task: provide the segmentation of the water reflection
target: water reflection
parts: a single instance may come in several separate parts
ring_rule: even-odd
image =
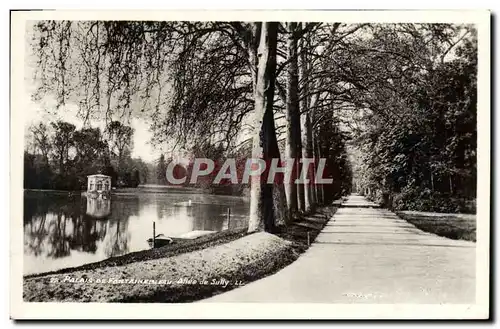
[[[86,214],[94,218],[100,219],[109,216],[111,212],[111,200],[107,199],[104,199],[100,197],[87,197],[87,207]]]
[[[35,273],[75,266],[149,248],[147,241],[152,235],[152,223],[156,222],[156,234],[162,233],[168,236],[179,236],[193,230],[216,231],[245,226],[248,204],[239,198],[208,195],[145,194],[112,196],[111,200],[84,198],[71,198],[52,195],[25,195],[24,203],[24,274]],[[227,208],[231,208],[231,219],[228,223]],[[193,200],[190,204],[185,203],[186,199]]]

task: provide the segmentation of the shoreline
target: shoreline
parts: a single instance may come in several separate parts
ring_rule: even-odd
[[[221,193],[213,193],[213,190],[187,187],[165,186],[154,187],[148,186],[140,186],[136,188],[126,187],[128,188],[118,188],[110,191],[110,196],[136,196],[154,194],[162,195],[177,194],[191,194],[208,195],[220,197],[235,198],[247,200],[247,195],[236,195]],[[42,189],[23,189],[23,195],[51,195],[75,197],[76,196],[85,196],[87,192],[86,190],[64,190]]]
[[[129,187],[115,188],[109,191],[113,194],[132,193],[142,192],[141,193],[158,193],[183,191],[184,192],[206,194],[211,191],[198,188],[185,187],[169,186],[138,186],[137,188]],[[67,190],[45,189],[29,189],[25,188],[22,190],[26,193],[41,193],[64,194],[82,194],[87,192],[87,190]]]
[[[233,241],[246,235],[247,228],[240,228],[242,229],[229,230],[218,232],[193,239],[180,240],[175,243],[158,248],[154,248],[131,252],[119,256],[111,257],[95,262],[80,265],[73,267],[69,267],[51,271],[23,275],[23,279],[40,277],[57,274],[69,273],[77,271],[126,265],[137,262],[175,256],[179,254],[186,253]]]

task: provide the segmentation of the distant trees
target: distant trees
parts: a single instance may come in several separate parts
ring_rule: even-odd
[[[321,157],[326,159],[326,164],[323,178],[329,178],[333,179],[333,184],[317,185],[316,190],[317,199],[326,204],[328,204],[337,199],[352,192],[353,169],[349,157],[347,146],[350,140],[350,136],[339,128],[340,124],[335,118],[331,120],[318,121],[316,126],[317,132],[316,140],[318,147],[317,151],[320,153]]]
[[[158,184],[165,185],[166,185],[167,181],[166,180],[166,173],[167,165],[164,154],[161,154],[157,164],[156,176]]]
[[[53,184],[52,177],[53,179],[53,173],[50,167],[46,165],[44,159],[38,155],[32,154],[25,151],[24,154],[24,188],[31,188],[48,189],[52,188]]]
[[[44,123],[40,123],[37,125],[33,125],[30,127],[30,131],[33,137],[34,145],[35,149],[39,151],[42,156],[45,165],[48,166],[49,164],[49,154],[52,149],[52,145],[51,145],[47,127]],[[56,146],[58,145],[53,145]]]
[[[57,160],[59,172],[59,174],[64,174],[66,169],[65,168],[65,163],[67,163],[69,159],[69,151],[72,146],[74,146],[74,135],[76,127],[72,124],[62,121],[59,121],[51,123],[54,135],[53,140],[54,152],[54,156]]]
[[[118,121],[113,121],[108,124],[107,128],[107,132],[109,147],[110,151],[117,157],[119,165],[121,164],[125,156],[130,156],[130,153],[133,146],[132,143],[133,129],[129,126],[124,125]]]
[[[32,125],[29,130],[33,144],[32,153],[25,151],[24,167],[25,173],[24,188],[75,190],[85,189],[87,181],[86,176],[97,173],[102,173],[112,177],[112,186],[124,186],[137,187],[141,182],[145,183],[148,175],[146,163],[139,159],[130,158],[132,128],[113,121],[111,128],[113,132],[113,144],[119,151],[117,156],[112,150],[99,129],[87,127],[77,130],[73,124],[61,120],[45,125],[41,123]]]
[[[31,134],[33,143],[33,154],[25,153],[24,163],[25,177],[27,177],[37,186],[41,188],[50,188],[51,183],[52,173],[49,160],[54,146],[51,142],[48,129],[46,125],[40,122],[38,125],[32,125],[29,129],[29,133]],[[25,181],[25,186],[28,184]]]

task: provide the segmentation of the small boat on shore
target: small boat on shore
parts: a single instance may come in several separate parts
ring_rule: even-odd
[[[147,241],[150,246],[150,247],[160,247],[171,244],[175,241],[172,238],[168,237],[163,234],[159,234],[155,236],[154,242],[154,246],[153,245],[153,239],[151,238],[150,237]]]
[[[216,231],[195,230],[195,231],[188,232],[174,237],[168,237],[163,234],[159,234],[155,236],[155,240],[154,245],[155,248],[161,247],[172,244],[188,240],[193,240],[203,236],[211,234],[216,233]],[[153,248],[153,239],[149,238],[147,241],[150,247]]]

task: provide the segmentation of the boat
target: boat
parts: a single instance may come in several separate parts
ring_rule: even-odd
[[[175,241],[172,238],[168,237],[163,234],[159,234],[155,236],[154,242],[154,246],[153,245],[153,239],[151,238],[150,237],[147,241],[150,246],[150,247],[156,247],[154,248],[160,247],[171,244]]]

